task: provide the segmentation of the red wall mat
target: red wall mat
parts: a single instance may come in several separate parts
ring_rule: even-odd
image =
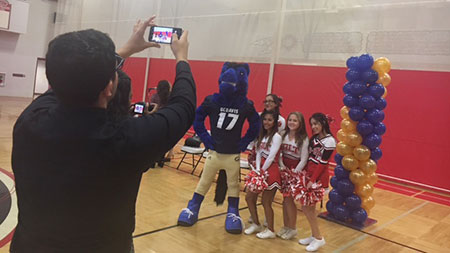
[[[445,205],[450,206],[450,197],[446,196],[444,196],[428,192],[426,192],[419,194],[414,197],[429,201]]]
[[[132,99],[134,103],[135,102],[143,101],[143,91],[145,83],[146,61],[148,60],[145,58],[139,58],[129,57],[131,58],[127,58],[125,62],[123,67],[123,71],[127,73],[130,77],[132,81],[132,89],[133,95]]]
[[[450,92],[450,72],[415,71],[403,70],[391,70],[392,82],[388,87],[387,106],[385,111],[386,117],[384,122],[387,127],[387,132],[383,137],[382,147],[384,157],[380,160],[378,172],[393,177],[450,190],[450,172],[444,158],[450,151],[450,143],[444,140],[450,139],[450,132],[446,129],[450,124],[450,101],[447,97]],[[342,101],[343,97],[342,87],[345,82],[345,76],[346,68],[332,67],[284,65],[276,64],[274,75],[273,92],[284,97],[282,115],[286,117],[289,112],[296,110],[303,112],[307,121],[313,112],[324,112],[335,118],[335,122],[330,125],[334,134],[340,127],[340,121],[339,110],[343,105]],[[218,91],[217,80],[223,62],[203,61],[190,61],[198,89],[198,103],[202,102],[205,96]],[[269,70],[269,64],[251,64],[249,96],[254,102],[258,112],[263,109],[262,101],[266,93],[266,88]],[[168,59],[159,59],[153,58],[150,62],[148,81],[148,87],[154,87],[160,79],[165,78],[173,82],[175,71],[175,61]],[[136,75],[140,81],[145,75],[145,71],[141,70],[137,73],[134,69],[132,75]],[[142,94],[142,86],[133,88],[137,94]],[[138,65],[139,70],[146,64],[143,57]],[[131,57],[126,64],[133,62]],[[133,79],[133,83],[141,84]],[[309,124],[306,125],[310,134]]]
[[[450,101],[447,97],[450,93],[450,72],[391,70],[392,82],[388,87],[387,106],[385,110],[385,122],[388,131],[383,137],[381,147],[383,151],[383,156],[379,163],[378,173],[446,189],[450,189],[450,167],[444,158],[450,151],[450,142],[446,141],[450,138],[450,133],[447,128],[450,124]],[[332,115],[336,120],[331,126],[334,134],[340,127],[340,120],[339,111],[343,104],[342,100],[343,96],[342,87],[345,82],[345,76],[346,68],[308,66],[276,65],[274,76],[274,92],[284,97],[282,113],[285,117],[291,111],[297,110],[302,112],[307,120],[315,112],[321,112]]]

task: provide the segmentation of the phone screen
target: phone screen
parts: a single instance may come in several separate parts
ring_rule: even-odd
[[[152,27],[149,38],[149,40],[157,43],[161,43],[170,44],[172,41],[172,37],[176,32],[180,37],[181,35],[181,29],[179,28],[168,27],[164,27],[154,26],[156,27]]]
[[[135,104],[134,112],[139,114],[143,114],[144,110],[144,105],[140,104]]]

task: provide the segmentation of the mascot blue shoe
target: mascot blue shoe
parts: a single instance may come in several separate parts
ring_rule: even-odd
[[[182,210],[179,216],[177,224],[181,226],[191,226],[195,224],[197,222],[198,218],[199,210],[202,202],[204,198],[205,197],[199,194],[195,193],[194,194],[193,198],[189,201],[187,208],[182,209]]]
[[[239,198],[235,197],[228,197],[228,203],[229,203],[228,207],[227,216],[225,222],[225,228],[228,233],[235,234],[241,234],[244,228],[244,224],[240,216],[239,215],[239,207],[238,209],[239,202]]]

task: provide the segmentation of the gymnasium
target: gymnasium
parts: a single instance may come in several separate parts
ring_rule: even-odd
[[[450,252],[450,164],[444,159],[450,152],[450,5],[450,0],[133,0],[0,0],[0,252],[9,252],[18,221],[19,210],[14,171],[13,132],[16,122],[25,109],[51,88],[46,75],[46,57],[50,41],[63,34],[92,28],[107,34],[114,43],[117,51],[128,43],[138,20],[144,21],[155,15],[154,22],[157,26],[182,29],[189,43],[188,63],[196,86],[196,107],[203,106],[208,96],[219,92],[227,61],[236,71],[239,67],[248,66],[246,96],[253,104],[256,112],[266,112],[269,94],[275,94],[281,101],[277,107],[288,131],[292,111],[303,114],[308,138],[313,139],[314,131],[311,127],[311,118],[317,111],[326,115],[331,135],[335,140],[332,155],[325,164],[331,181],[314,207],[323,242],[316,252]],[[300,202],[296,201],[295,233],[285,239],[279,235],[261,239],[260,234],[232,233],[224,228],[230,213],[227,200],[219,206],[215,201],[215,189],[221,179],[215,180],[205,195],[195,224],[183,224],[179,219],[195,192],[212,153],[204,143],[194,147],[189,143],[196,134],[199,109],[195,121],[163,160],[154,161],[141,176],[136,202],[134,231],[132,235],[132,252],[304,252],[308,248],[298,240],[310,237],[313,232]],[[147,27],[143,39],[155,38],[163,40],[150,47],[125,58],[121,67],[131,81],[131,104],[152,102],[161,80],[167,80],[175,88],[178,62],[170,44],[161,43],[179,32],[152,31]],[[239,165],[239,183],[238,212],[246,230],[251,226],[252,219],[246,198],[249,178],[255,168],[251,161],[252,149],[246,149],[236,161]],[[285,195],[277,191],[271,202],[273,210],[273,234],[286,228],[283,205]],[[263,229],[266,209],[260,193],[256,206]],[[217,131],[210,128],[213,117],[207,116],[204,122],[208,136],[214,139]],[[219,115],[240,114],[237,109],[221,107]],[[241,132],[242,138],[254,126],[246,121]],[[348,202],[351,195],[358,200],[354,207]],[[152,149],[165,143],[150,143]],[[41,187],[45,189],[48,179],[43,179]],[[86,222],[75,218],[70,224]],[[84,182],[71,182],[83,188]],[[258,128],[265,127],[261,117]],[[222,125],[232,128],[234,122]],[[73,152],[74,147],[68,147],[66,152]],[[117,201],[114,206],[120,207],[123,203]],[[212,128],[223,128],[221,123]]]

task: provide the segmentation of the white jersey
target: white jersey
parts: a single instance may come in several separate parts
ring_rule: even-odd
[[[281,135],[277,133],[275,133],[272,139],[272,143],[267,143],[268,139],[268,137],[264,137],[259,147],[256,148],[256,164],[257,170],[267,170],[274,161],[277,156],[278,152],[279,152],[282,141],[281,139],[282,139]],[[261,164],[261,159],[265,157],[265,162],[262,166]]]
[[[284,167],[283,160],[283,158],[292,160],[296,161],[300,161],[296,167],[297,171],[301,171],[305,166],[307,162],[309,153],[308,151],[309,141],[307,137],[303,140],[301,147],[298,147],[297,142],[296,144],[295,138],[291,140],[290,140],[288,135],[286,135],[282,142],[280,150],[281,150],[280,163],[281,166]]]

